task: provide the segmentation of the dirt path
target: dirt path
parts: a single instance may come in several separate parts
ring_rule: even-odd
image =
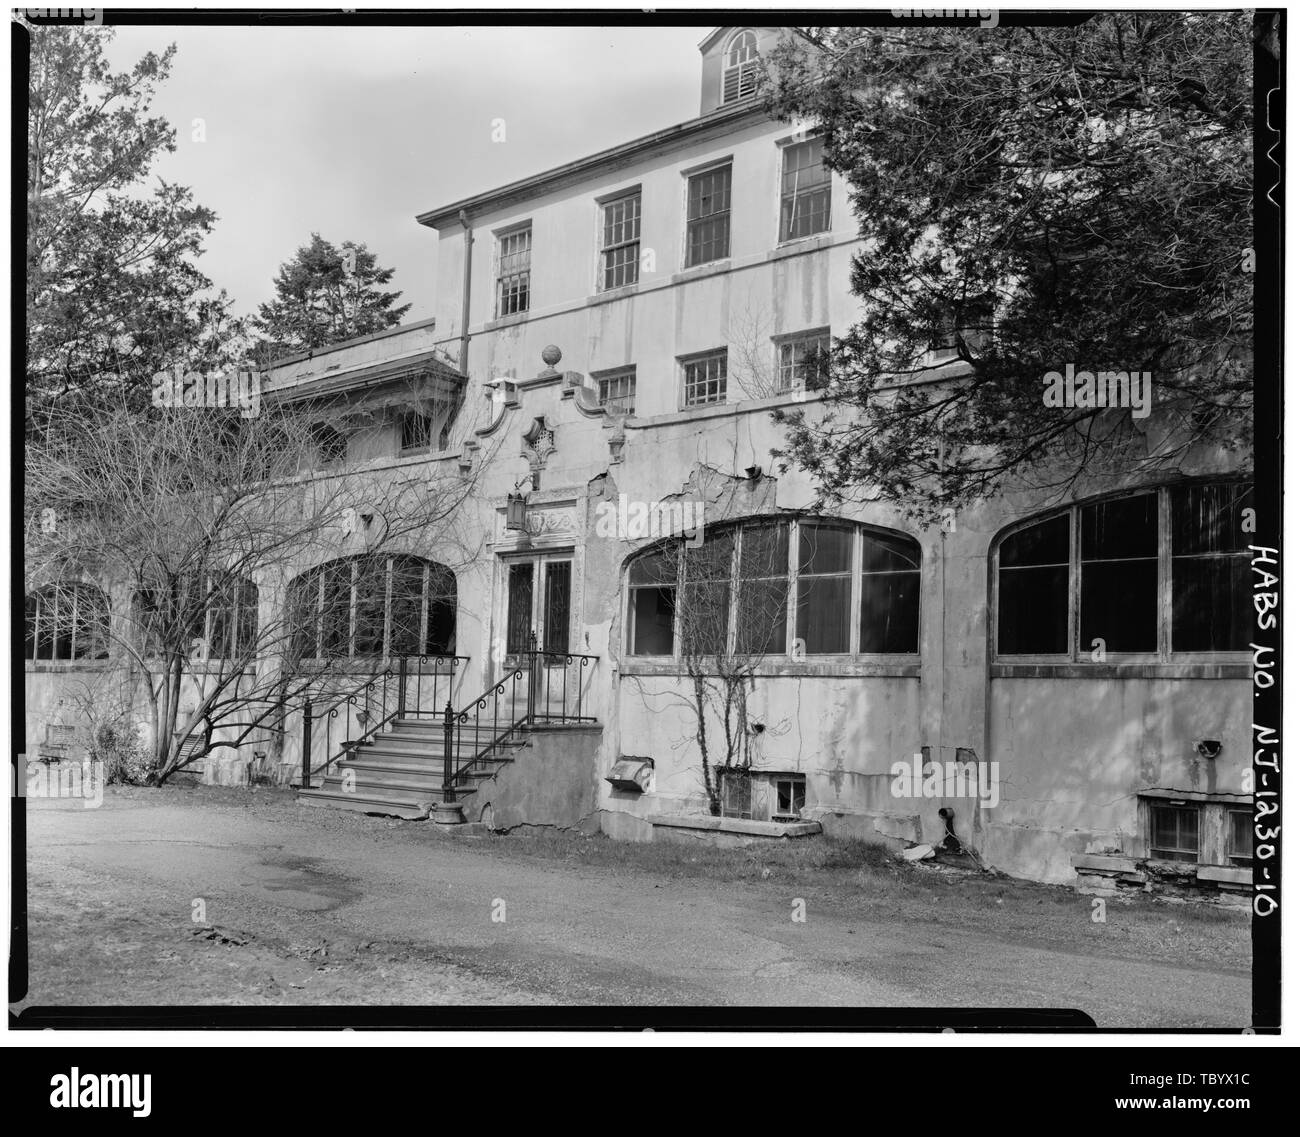
[[[433,827],[299,807],[290,802],[179,804],[162,793],[110,794],[98,810],[57,802],[28,802],[30,1005],[236,1004],[461,1005],[579,1004],[616,1005],[1075,1007],[1105,1026],[1241,1028],[1249,1022],[1249,974],[1241,967],[1125,957],[1098,940],[1073,944],[1035,942],[970,926],[958,901],[928,919],[851,915],[809,899],[806,923],[792,922],[792,900],[778,885],[671,879],[651,872],[611,873],[495,853],[504,838],[448,838]]]

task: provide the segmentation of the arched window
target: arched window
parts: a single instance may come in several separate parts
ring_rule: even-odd
[[[754,93],[757,83],[759,63],[759,56],[756,33],[748,28],[734,34],[728,45],[722,83],[722,103],[726,104],[745,98]]]
[[[455,650],[456,584],[454,575],[448,567],[410,555],[363,555],[328,562],[293,580],[288,593],[288,616],[292,624],[294,654],[301,659],[364,658],[451,654]]]
[[[136,639],[147,655],[166,650],[183,650],[189,658],[198,660],[247,659],[256,654],[258,638],[258,589],[252,581],[231,573],[193,573],[175,582],[168,588],[152,588],[137,590],[132,599],[131,615]]]
[[[1244,652],[1249,649],[1252,614],[1249,546],[1253,531],[1253,487],[1247,482],[1190,482],[1082,503],[1016,528],[994,545],[997,655],[1005,657],[1050,657],[1064,661],[1105,663],[1117,656],[1163,659],[1194,653]]]
[[[795,658],[836,655],[914,655],[919,651],[920,545],[904,534],[824,519],[766,519],[712,527],[698,539],[671,538],[639,554],[628,563],[628,652],[640,656],[718,655],[780,655]]]
[[[91,584],[70,582],[47,585],[25,596],[25,659],[49,661],[108,658],[109,604],[103,591]]]

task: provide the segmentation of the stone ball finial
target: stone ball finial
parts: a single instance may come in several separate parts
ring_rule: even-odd
[[[542,358],[544,363],[550,368],[554,368],[562,357],[562,352],[558,347],[552,344],[545,347],[542,352]]]

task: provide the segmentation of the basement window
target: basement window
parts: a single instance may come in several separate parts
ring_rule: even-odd
[[[1151,857],[1155,859],[1196,863],[1199,859],[1200,835],[1200,811],[1198,807],[1182,804],[1154,804],[1150,806],[1151,831],[1150,840]]]
[[[753,783],[748,771],[724,773],[720,775],[722,816],[747,820],[753,818]]]
[[[1252,814],[1251,809],[1229,809],[1227,813],[1228,826],[1227,843],[1227,857],[1230,863],[1239,867],[1251,867],[1253,863]]]
[[[774,777],[775,799],[775,810],[772,817],[772,821],[791,821],[798,820],[805,805],[806,797],[806,784],[804,775],[779,775]]]

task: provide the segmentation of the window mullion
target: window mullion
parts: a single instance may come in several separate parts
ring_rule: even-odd
[[[358,595],[357,580],[359,573],[359,562],[354,559],[350,564],[350,587],[349,596],[350,600],[348,626],[348,641],[346,658],[350,660],[355,656],[355,638],[357,618],[357,607]]]
[[[1157,496],[1157,588],[1158,594],[1157,617],[1157,656],[1163,662],[1172,658],[1172,531],[1170,495],[1167,488],[1161,488]]]
[[[1077,661],[1080,657],[1079,631],[1080,627],[1080,599],[1082,574],[1080,561],[1081,551],[1080,531],[1081,521],[1081,510],[1072,506],[1070,512],[1068,586],[1067,658],[1072,661]]]
[[[786,574],[787,578],[786,635],[787,655],[793,658],[795,638],[797,633],[798,575],[798,521],[787,521],[787,559]]]
[[[854,547],[850,565],[851,578],[849,614],[850,624],[848,642],[850,655],[860,655],[860,645],[862,590],[864,558],[864,536],[862,528],[859,526],[854,529]]]
[[[739,598],[741,585],[740,562],[741,543],[744,538],[742,526],[736,526],[734,530],[735,537],[732,543],[731,558],[729,569],[729,607],[725,643],[725,649],[729,655],[734,655],[738,638],[737,631],[739,616]]]

